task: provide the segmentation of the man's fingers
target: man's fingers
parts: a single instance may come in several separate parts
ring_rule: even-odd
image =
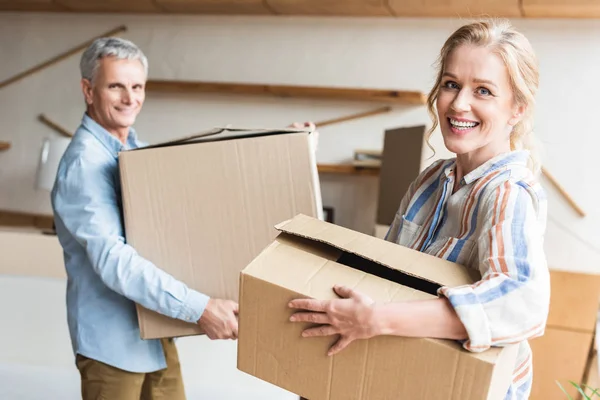
[[[232,321],[231,325],[233,334],[237,340],[238,334],[239,325],[237,319],[233,321]]]
[[[288,306],[291,308],[308,310],[309,311],[324,312],[326,308],[327,302],[326,300],[306,299],[297,299],[289,302]]]
[[[324,313],[312,312],[299,312],[294,314],[290,317],[290,321],[297,322],[308,322],[320,324],[330,324],[330,319],[328,315]]]
[[[321,326],[307,329],[302,332],[302,336],[307,337],[318,337],[334,335],[338,333],[336,328],[335,328],[330,325],[325,325]]]
[[[330,349],[328,352],[328,356],[330,356],[334,355],[338,353],[347,347],[347,346],[354,340],[347,337],[341,337]]]

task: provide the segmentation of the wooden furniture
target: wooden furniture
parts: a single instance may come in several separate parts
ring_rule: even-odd
[[[0,141],[0,151],[8,150],[11,146],[11,143],[9,142],[4,141]]]

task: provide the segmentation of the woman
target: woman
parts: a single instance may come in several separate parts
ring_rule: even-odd
[[[433,123],[428,138],[439,123],[445,145],[457,158],[435,162],[417,177],[404,197],[386,240],[452,261],[480,271],[482,279],[470,286],[440,288],[438,299],[432,300],[378,304],[366,296],[346,287],[333,288],[342,299],[324,301],[299,299],[291,302],[289,307],[302,310],[290,317],[292,321],[313,322],[321,325],[302,332],[305,337],[340,335],[339,339],[328,354],[336,354],[355,340],[381,335],[440,338],[460,340],[468,351],[479,352],[491,347],[519,343],[519,353],[507,399],[525,399],[529,397],[532,379],[532,357],[527,340],[543,334],[549,306],[549,276],[543,248],[546,214],[546,198],[536,178],[539,167],[531,148],[534,99],[538,86],[538,71],[535,56],[527,39],[505,22],[485,21],[465,25],[451,35],[441,50],[437,80],[428,97],[428,107]]]

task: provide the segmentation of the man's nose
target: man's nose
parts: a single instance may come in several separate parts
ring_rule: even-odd
[[[129,89],[125,89],[122,94],[122,102],[125,104],[129,104],[131,103],[132,95],[131,90]]]

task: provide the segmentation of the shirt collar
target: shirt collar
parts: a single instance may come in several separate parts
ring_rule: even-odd
[[[463,177],[464,184],[469,184],[499,169],[510,165],[526,167],[530,152],[526,150],[519,150],[517,151],[512,151],[495,156]],[[454,175],[456,166],[456,161],[454,158],[454,162],[449,165],[445,170],[446,176]]]
[[[118,152],[131,149],[138,147],[137,135],[134,129],[130,127],[128,137],[125,145],[122,144],[116,137],[112,135],[104,128],[94,120],[86,113],[85,113],[82,120],[82,125],[100,141],[105,148],[116,158],[118,157]]]

